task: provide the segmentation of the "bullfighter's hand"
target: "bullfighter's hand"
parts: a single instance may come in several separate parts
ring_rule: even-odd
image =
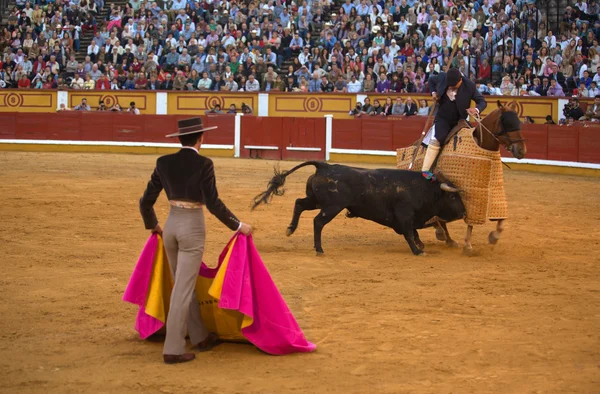
[[[432,99],[435,101],[433,102],[437,101],[437,94],[436,92],[432,92],[431,95],[432,95]]]
[[[479,115],[479,113],[476,108],[469,108],[468,107],[467,112],[470,116],[474,116],[474,117]]]
[[[152,231],[153,235],[155,233],[161,236],[163,235],[163,231],[160,225],[157,225]]]
[[[245,235],[250,235],[252,232],[252,227],[249,225],[245,223],[242,223],[242,225],[240,229],[240,233],[241,232]]]

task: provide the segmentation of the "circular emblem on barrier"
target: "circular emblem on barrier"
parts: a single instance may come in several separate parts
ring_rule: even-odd
[[[18,107],[22,105],[23,101],[23,99],[21,95],[13,93],[12,93],[7,96],[6,97],[5,102],[8,107]]]
[[[105,107],[110,108],[114,106],[114,105],[118,103],[118,99],[113,95],[104,95],[106,96],[102,96],[101,100],[102,99],[105,105]]]
[[[310,112],[317,112],[321,110],[322,102],[318,99],[313,97],[309,97],[304,103],[304,107],[305,111]]]
[[[208,97],[205,101],[205,108],[209,110],[213,108],[217,105],[219,105],[222,109],[224,106],[224,101],[221,97],[215,96],[210,96],[212,97]]]

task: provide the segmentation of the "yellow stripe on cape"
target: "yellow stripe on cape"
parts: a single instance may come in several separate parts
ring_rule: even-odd
[[[226,255],[214,279],[198,276],[195,288],[203,320],[208,331],[217,333],[221,339],[231,341],[248,341],[241,333],[241,329],[252,324],[252,319],[237,311],[221,309],[218,304],[222,292],[225,275],[237,236],[228,246]],[[166,324],[173,283],[171,272],[164,249],[162,237],[159,236],[154,261],[152,275],[145,307],[147,314]]]

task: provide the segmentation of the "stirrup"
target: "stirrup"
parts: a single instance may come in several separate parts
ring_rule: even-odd
[[[427,179],[433,181],[431,182],[436,181],[436,178],[434,174],[430,171],[423,171],[422,173],[423,177]]]

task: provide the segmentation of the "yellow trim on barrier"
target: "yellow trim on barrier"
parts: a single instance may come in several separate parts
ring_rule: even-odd
[[[377,164],[381,164],[396,165],[396,156],[366,155],[357,154],[335,153],[330,153],[330,162],[353,163]]]
[[[166,154],[178,152],[179,148],[154,147],[136,146],[113,146],[91,145],[70,145],[48,144],[24,144],[0,143],[0,151],[46,152],[62,152],[85,153],[117,153],[140,154]],[[200,152],[202,155],[214,157],[234,157],[234,149],[205,149],[201,148]]]
[[[505,169],[505,171],[509,171],[514,170],[567,175],[571,175],[593,177],[600,177],[600,170],[598,169],[570,167],[553,165],[524,164],[522,163],[508,163],[511,169]],[[395,167],[397,157],[393,156],[365,155],[353,154],[330,153],[330,162],[347,163],[376,164],[392,165]]]

